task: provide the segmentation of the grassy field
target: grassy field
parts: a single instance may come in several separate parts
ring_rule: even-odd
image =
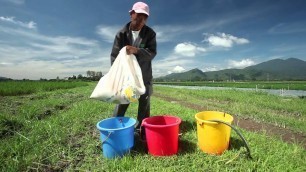
[[[241,82],[214,82],[200,81],[198,82],[154,82],[157,84],[177,85],[184,86],[200,86],[219,87],[228,87],[239,88],[243,88],[272,89],[276,89],[295,90],[306,90],[306,82],[304,81],[273,81],[265,82],[267,81]]]
[[[0,96],[12,96],[29,94],[34,93],[40,91],[50,91],[58,89],[65,89],[74,88],[80,86],[84,86],[89,85],[85,82],[79,82],[59,81],[56,82],[48,81],[7,81],[5,82],[0,82]]]
[[[306,105],[305,107],[306,100],[298,98],[287,97],[283,97],[262,92],[249,92],[234,90],[200,90],[202,91],[183,89],[175,89],[168,87],[162,87],[162,86],[155,89],[155,93],[160,93],[167,96],[175,98],[182,101],[186,100],[190,103],[198,105],[204,105],[205,109],[220,111],[224,111],[242,118],[251,118],[257,121],[270,123],[280,127],[289,128],[294,131],[299,132],[306,133],[306,129],[305,125],[306,119]]]
[[[99,138],[99,133],[96,128],[96,123],[101,120],[110,117],[115,105],[88,99],[96,83],[88,83],[88,86],[80,86],[70,89],[60,88],[50,91],[37,90],[31,94],[12,96],[0,96],[0,171],[207,171],[306,171],[306,151],[298,144],[290,144],[283,142],[280,138],[267,136],[264,132],[257,133],[251,132],[238,128],[246,138],[251,148],[253,159],[247,159],[246,150],[237,134],[232,131],[231,140],[231,148],[220,156],[214,156],[203,153],[197,146],[196,123],[194,117],[197,111],[191,108],[187,108],[173,102],[169,102],[154,96],[152,98],[151,115],[169,114],[179,116],[183,121],[180,127],[179,151],[177,155],[169,157],[154,157],[146,153],[144,143],[135,139],[135,145],[131,153],[120,159],[109,160],[103,157],[101,151],[101,144]],[[253,92],[242,92],[231,90],[216,91],[210,90],[190,90],[167,88],[155,85],[154,89],[156,93],[197,104],[201,104],[210,110],[222,111],[242,117],[246,117],[288,128],[297,132],[306,133],[305,121],[306,117],[305,99],[281,97]],[[126,115],[136,118],[137,104],[131,104]]]

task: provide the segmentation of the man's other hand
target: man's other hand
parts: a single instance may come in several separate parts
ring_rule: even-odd
[[[128,45],[127,44],[126,49],[128,55],[132,54],[136,55],[138,51],[138,48]]]

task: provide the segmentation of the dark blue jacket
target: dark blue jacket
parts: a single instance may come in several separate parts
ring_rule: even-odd
[[[156,34],[153,29],[145,25],[144,25],[139,34],[138,39],[136,39],[133,45],[132,37],[132,33],[130,29],[130,23],[128,23],[117,33],[114,42],[111,54],[111,63],[112,65],[119,53],[119,52],[123,47],[127,45],[131,45],[139,48],[138,54],[136,56],[138,62],[141,68],[144,82],[145,85],[151,85],[153,76],[152,75],[152,61],[154,57],[155,57],[157,52],[156,51],[157,46],[156,41]]]

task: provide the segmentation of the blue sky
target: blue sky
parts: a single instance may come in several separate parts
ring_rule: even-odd
[[[157,32],[157,55],[153,61],[153,76],[157,77],[166,75],[172,72],[181,72],[197,68],[203,71],[210,71],[231,68],[242,68],[276,58],[286,59],[292,57],[306,61],[306,1],[301,0],[191,0],[151,0],[146,2],[150,8],[150,16],[147,24]],[[110,67],[110,53],[114,37],[117,31],[125,25],[130,19],[128,12],[136,1],[124,0],[0,0],[0,76],[16,79],[36,79],[45,78],[49,79],[58,77],[62,78],[79,74],[86,75],[87,70],[100,71],[105,75]]]

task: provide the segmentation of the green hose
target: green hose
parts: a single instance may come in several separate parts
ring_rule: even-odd
[[[248,144],[246,140],[240,132],[230,124],[226,122],[219,120],[206,120],[208,121],[220,123],[224,124],[232,128],[240,137],[243,141],[248,153],[248,157],[251,159],[252,159],[251,152]]]

